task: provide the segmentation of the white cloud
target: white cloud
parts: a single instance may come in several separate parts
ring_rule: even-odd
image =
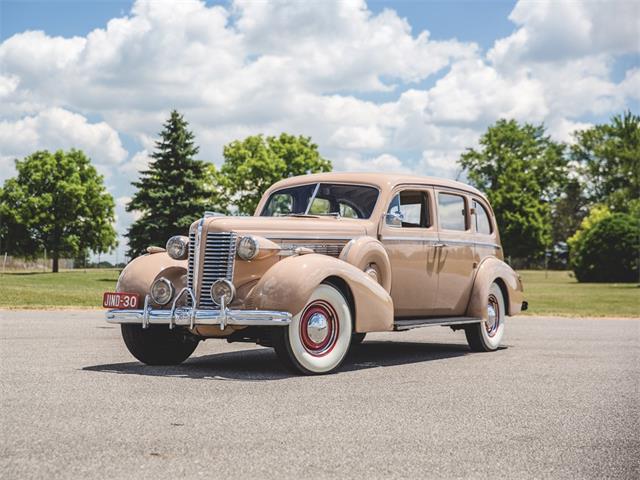
[[[143,171],[147,169],[151,160],[150,155],[146,149],[136,153],[132,156],[130,160],[120,166],[119,171],[129,176],[129,178],[133,179],[138,177],[141,171]]]
[[[523,61],[562,61],[579,57],[603,54],[621,54],[640,51],[638,19],[640,18],[640,3],[634,1],[618,0],[594,0],[586,1],[564,0],[521,0],[516,5],[509,18],[520,27],[515,33],[508,37],[498,40],[488,56],[495,64],[519,63]]]
[[[638,2],[518,1],[510,16],[516,28],[513,34],[498,40],[486,55],[475,44],[452,39],[433,39],[429,32],[412,30],[411,23],[389,8],[374,14],[362,0],[337,0],[319,2],[235,0],[228,6],[210,6],[195,0],[172,2],[141,0],[134,3],[132,11],[83,37],[61,38],[34,31],[17,34],[0,44],[0,168],[5,176],[12,169],[11,160],[41,148],[83,148],[105,173],[118,172],[106,181],[117,199],[131,194],[128,184],[146,165],[156,137],[172,107],[184,113],[196,135],[202,159],[220,163],[223,144],[256,133],[277,134],[283,131],[311,136],[324,156],[333,160],[336,169],[406,171],[455,177],[459,153],[474,145],[486,127],[501,117],[546,124],[554,138],[569,140],[572,129],[589,125],[585,117],[610,115],[640,99],[640,67],[631,68],[620,83],[611,79],[617,57],[638,51]],[[128,155],[119,135],[139,142]],[[130,221],[119,206],[119,226]],[[435,85],[429,79],[438,74]]]
[[[33,116],[27,116],[14,121],[6,120],[0,121],[0,158],[22,158],[37,150],[47,149],[52,150],[77,148],[82,150],[96,163],[104,168],[117,165],[128,156],[120,141],[118,133],[104,122],[90,123],[84,116],[59,108],[49,108]],[[7,178],[13,169],[7,171],[3,169],[3,173]]]
[[[382,154],[375,157],[364,158],[359,156],[350,156],[338,162],[335,166],[338,170],[350,171],[371,172],[402,173],[410,173],[409,168],[404,165],[398,158],[390,154]]]

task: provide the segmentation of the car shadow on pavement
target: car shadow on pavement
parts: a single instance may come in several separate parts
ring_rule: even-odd
[[[149,366],[136,362],[131,362],[88,366],[81,369],[87,371],[137,375],[235,381],[254,381],[279,380],[298,376],[285,371],[272,348],[259,348],[192,357],[181,365],[171,366]],[[352,347],[342,366],[336,373],[357,371],[367,369],[418,363],[464,356],[472,353],[466,345],[454,344],[378,341],[369,341]]]

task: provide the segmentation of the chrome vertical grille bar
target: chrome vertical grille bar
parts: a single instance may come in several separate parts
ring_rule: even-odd
[[[202,268],[200,295],[198,299],[199,307],[204,308],[217,309],[210,296],[210,288],[214,281],[220,279],[226,279],[232,282],[234,268],[236,249],[236,234],[229,232],[208,232],[206,236],[206,240],[203,245],[205,252]]]
[[[198,234],[194,232],[190,236],[187,284],[194,292],[198,292],[196,299],[198,307],[206,309],[217,309],[210,296],[210,288],[214,281],[222,278],[232,281],[234,269],[236,249],[236,234],[229,232],[203,232],[200,237],[200,242],[197,241]],[[201,267],[197,261],[200,249],[204,249],[204,253]],[[199,248],[195,245],[199,243]]]

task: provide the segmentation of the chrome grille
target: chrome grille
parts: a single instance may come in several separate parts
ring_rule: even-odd
[[[227,232],[203,232],[200,249],[205,248],[201,266],[197,260],[195,247],[196,241],[196,232],[190,233],[187,285],[199,294],[197,298],[198,307],[206,309],[214,309],[218,308],[212,301],[209,293],[211,286],[215,280],[223,278],[232,281],[236,248],[236,234]],[[194,285],[194,271],[200,267],[200,273],[197,277],[199,285]]]

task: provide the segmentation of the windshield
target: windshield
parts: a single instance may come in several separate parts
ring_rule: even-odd
[[[378,197],[378,190],[373,187],[358,185],[352,185],[320,183],[296,186],[276,191],[271,194],[260,216],[326,215],[358,219],[367,219],[371,216]]]

